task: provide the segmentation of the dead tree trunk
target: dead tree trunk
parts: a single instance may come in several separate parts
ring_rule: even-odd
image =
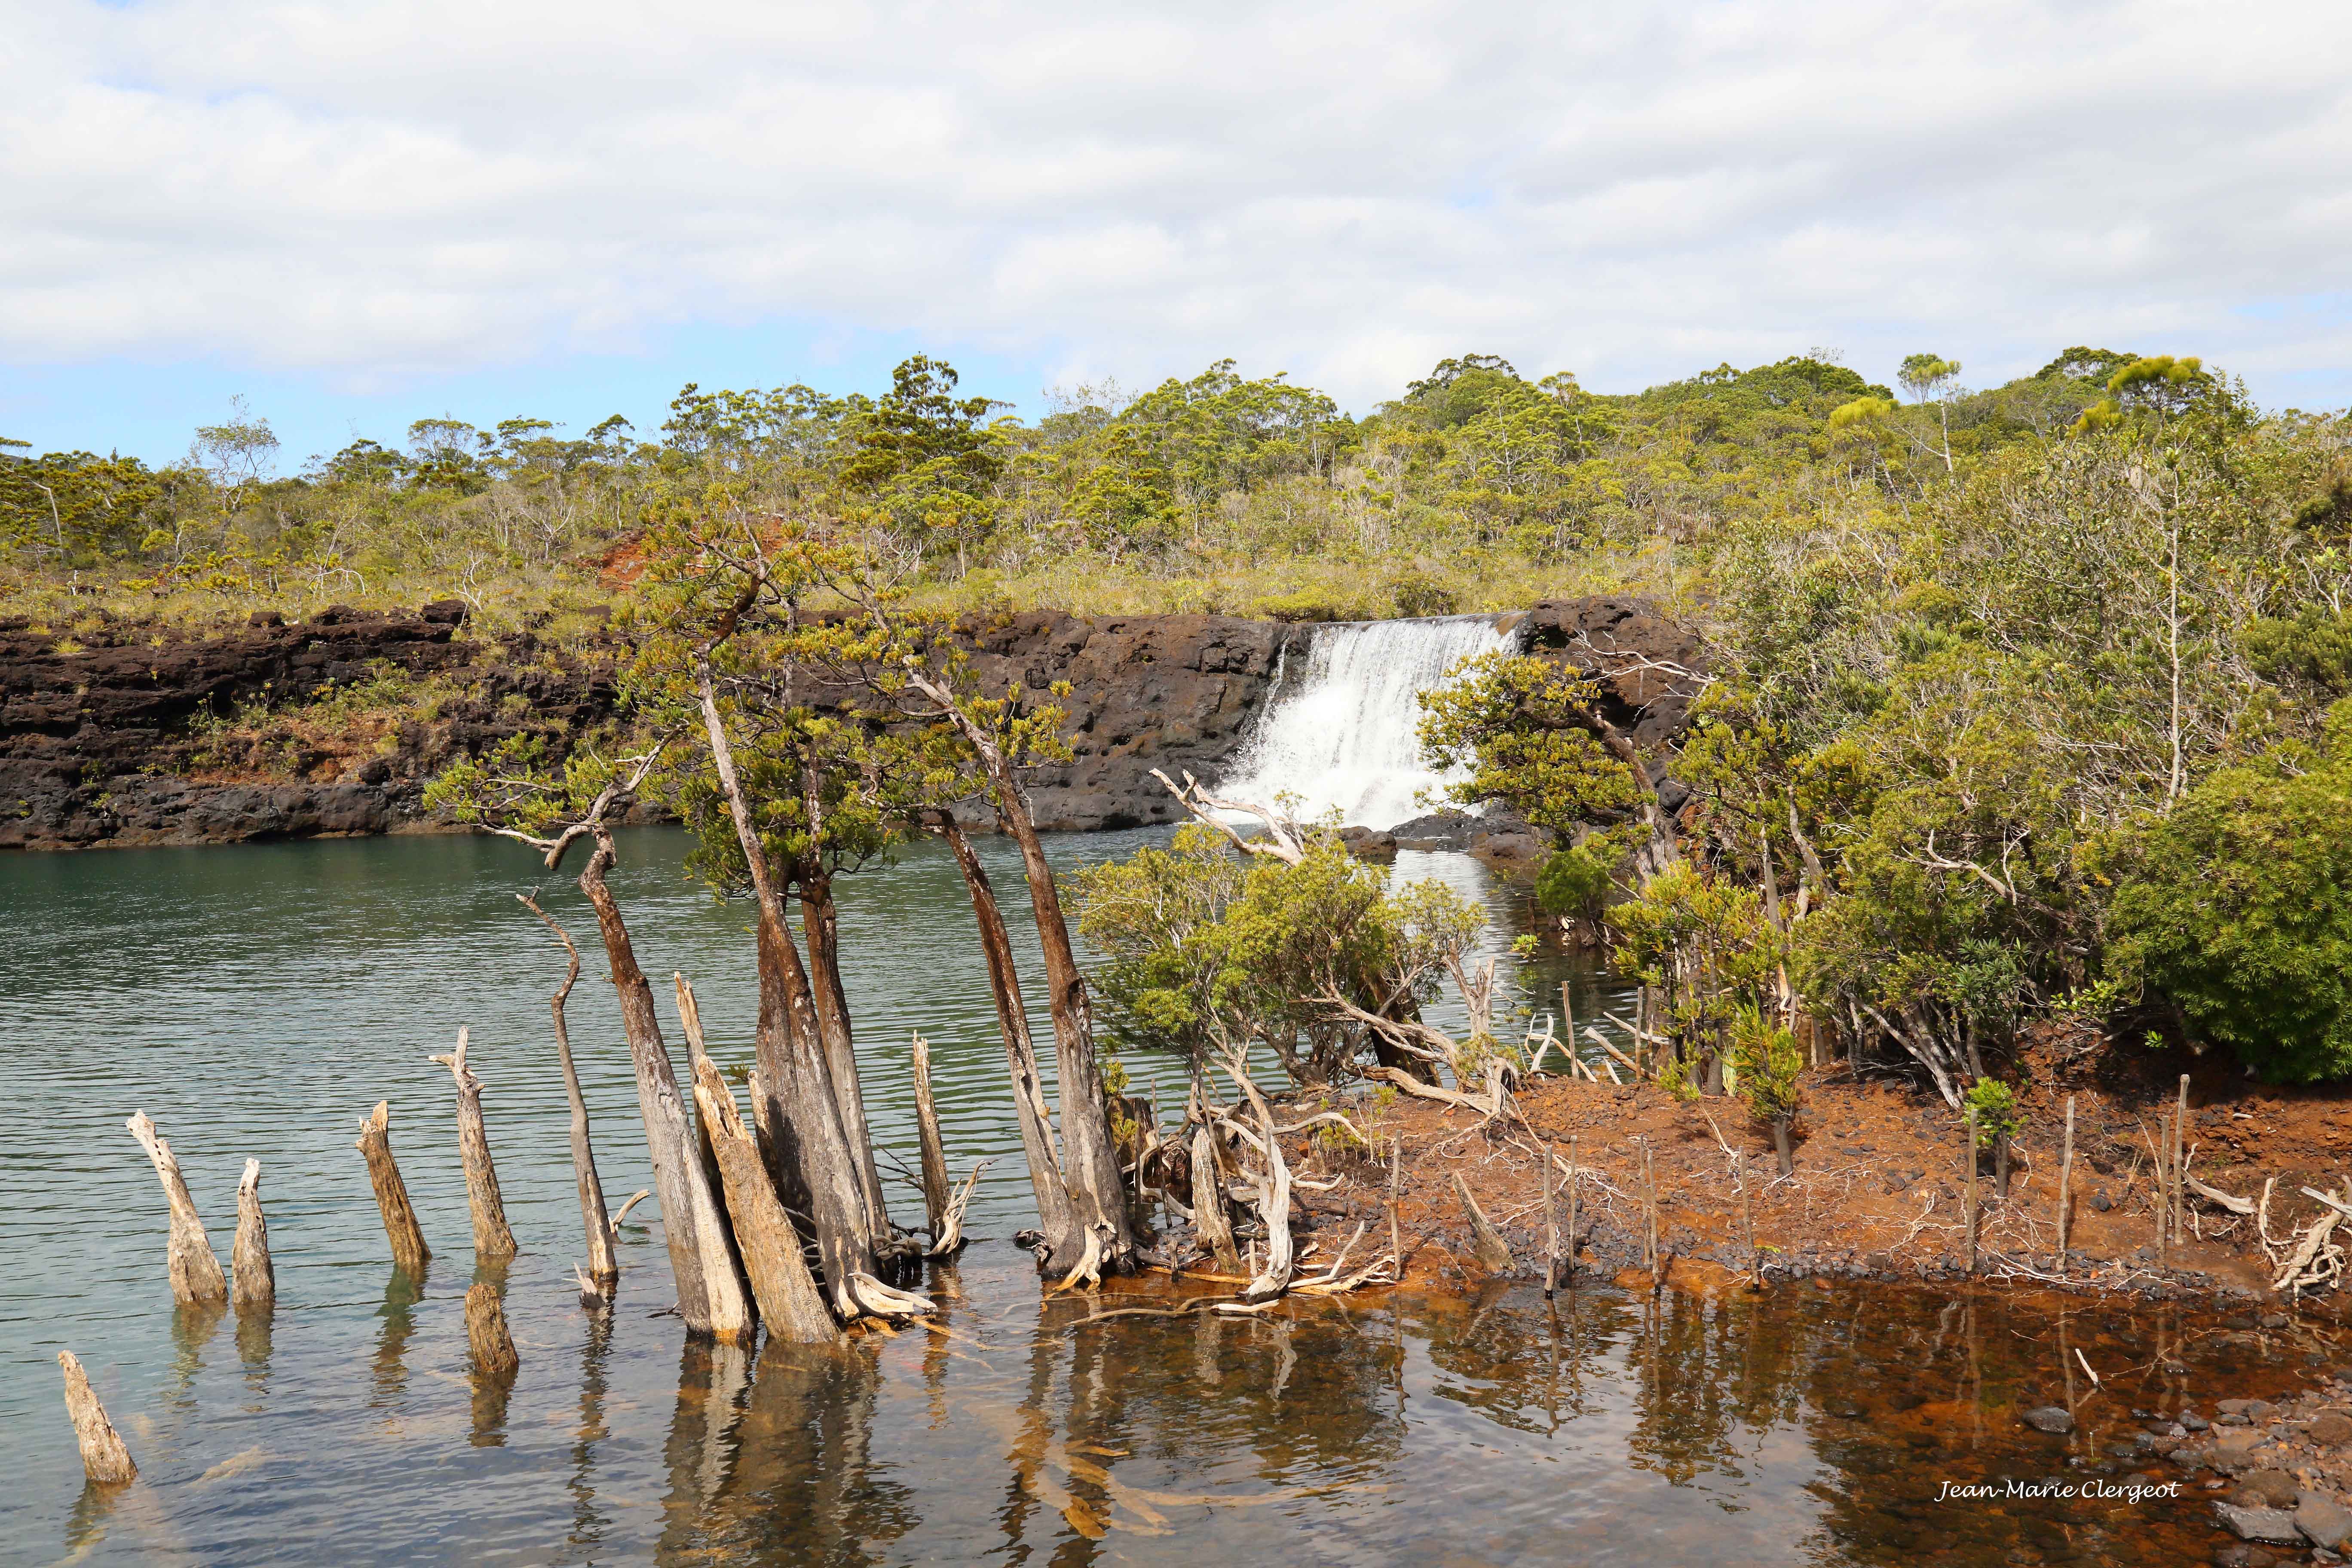
[[[710,1135],[741,1256],[761,1315],[772,1336],[795,1342],[834,1342],[840,1333],[808,1268],[801,1241],[761,1163],[753,1134],[743,1126],[734,1097],[706,1056],[695,1061],[696,1094],[701,1124]]]
[[[268,1315],[274,1309],[274,1269],[268,1247],[266,1222],[258,1196],[261,1166],[257,1160],[247,1158],[237,1194],[238,1219],[233,1247],[233,1303],[241,1317],[249,1314]]]
[[[911,1047],[911,1071],[917,1112],[921,1180],[927,1219],[935,1244],[944,1236],[951,1185],[929,1076],[929,1045],[919,1032],[913,1035]]]
[[[566,1012],[567,999],[579,975],[581,964],[577,949],[568,933],[528,895],[518,894],[519,900],[541,919],[565,951],[568,963],[564,979],[551,997],[551,1007],[556,1047],[571,1113],[571,1148],[588,1257],[586,1275],[600,1295],[610,1296],[618,1276],[614,1224],[609,1215],[593,1152],[588,1114],[569,1042]]]
[[[868,1235],[877,1250],[886,1247],[894,1236],[874,1151],[855,1050],[852,1023],[838,963],[838,913],[831,892],[832,878],[812,866],[798,879],[814,1010],[845,1139],[857,1158],[856,1171],[866,1199]]]
[[[1000,821],[1020,849],[1045,966],[1048,1006],[1055,1033],[1061,1116],[1062,1173],[1076,1233],[1092,1238],[1099,1226],[1108,1228],[1102,1245],[1113,1271],[1124,1271],[1136,1249],[1093,1038],[1090,1003],[1046,857],[1026,801],[998,737],[945,687],[911,664],[907,672],[911,685],[936,706],[972,749],[982,765]]]
[[[389,1101],[380,1101],[362,1124],[354,1146],[363,1154],[395,1264],[412,1276],[421,1276],[431,1256],[388,1142]]]
[[[616,857],[609,830],[598,820],[593,824],[594,847],[579,882],[596,911],[630,1049],[666,1239],[677,1288],[679,1315],[690,1332],[748,1341],[752,1331],[750,1299],[730,1258],[717,1193],[711,1192],[693,1154],[688,1121],[672,1064],[661,1036],[652,990],[639,965],[622,913],[604,879]]]
[[[1092,1030],[1090,1004],[1049,865],[1025,802],[997,752],[991,768],[1000,816],[1019,846],[1045,963],[1048,1005],[1055,1031],[1066,1184],[1076,1220],[1087,1227],[1108,1226],[1107,1247],[1113,1272],[1125,1269],[1135,1247]]]
[[[679,972],[673,972],[674,995],[689,1056],[689,1082],[685,1088],[698,1108],[694,1120],[694,1152],[705,1184],[717,1200],[727,1221],[721,1227],[726,1233],[730,1267],[744,1279],[748,1289],[751,1283],[740,1248],[740,1239],[733,1234],[733,1209],[728,1205],[712,1130],[700,1108],[700,1096],[694,1090],[706,1067],[711,1067],[696,997],[689,981]],[[757,1292],[751,1290],[751,1302],[756,1308]]]
[[[1242,1266],[1225,1208],[1225,1188],[1214,1146],[1215,1133],[1204,1125],[1195,1130],[1192,1145],[1191,1159],[1195,1231],[1202,1244],[1210,1249],[1218,1273],[1237,1275]]]
[[[1495,1275],[1507,1274],[1513,1267],[1513,1258],[1507,1243],[1491,1223],[1457,1171],[1454,1176],[1454,1184],[1469,1220],[1473,1233],[1475,1257],[1481,1268]]]
[[[125,1124],[152,1161],[166,1196],[170,1215],[167,1268],[175,1300],[189,1306],[216,1305],[227,1300],[227,1285],[172,1150],[142,1110],[134,1112]]]
[[[481,1081],[467,1065],[468,1029],[461,1026],[454,1053],[430,1057],[430,1061],[448,1068],[455,1083],[461,1159],[467,1180],[475,1249],[478,1258],[511,1258],[518,1247],[504,1215],[501,1192],[488,1147],[480,1102]]]
[[[1065,1269],[1082,1257],[1086,1238],[1076,1218],[1064,1176],[1008,933],[985,870],[953,816],[941,812],[929,826],[948,842],[956,858],[974,909],[1013,1086],[1021,1136],[1041,1224],[1050,1252],[1049,1266],[1057,1260]]]
[[[464,1313],[469,1344],[478,1373],[494,1383],[510,1381],[519,1367],[519,1357],[512,1342],[498,1290],[486,1281],[474,1284],[465,1296]]]
[[[78,1358],[68,1350],[57,1352],[64,1379],[66,1405],[75,1430],[87,1479],[92,1482],[110,1485],[127,1483],[136,1478],[136,1466],[97,1397]]]
[[[857,1315],[855,1277],[872,1274],[877,1249],[862,1179],[860,1156],[848,1142],[808,975],[792,936],[783,903],[738,773],[707,664],[698,674],[702,714],[716,772],[747,867],[758,906],[757,949],[761,1005],[756,1047],[764,1088],[775,1097],[810,1203],[827,1289],[844,1318]]]

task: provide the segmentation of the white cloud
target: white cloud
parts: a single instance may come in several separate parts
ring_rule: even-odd
[[[1610,388],[1832,342],[1874,374],[1906,350],[1934,346],[1990,374],[2029,369],[2070,342],[2179,351],[2352,398],[2341,280],[2352,246],[2352,16],[2342,5],[1894,0],[1559,6],[743,5],[74,3],[19,0],[7,28],[15,86],[0,105],[0,357],[24,363],[197,356],[377,381],[631,344],[666,326],[775,317],[992,344],[1140,384],[1230,353],[1366,403],[1442,353],[1478,347]]]

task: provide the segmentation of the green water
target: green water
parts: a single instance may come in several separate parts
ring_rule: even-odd
[[[437,837],[0,858],[0,1560],[210,1563],[1231,1563],[1807,1562],[2175,1562],[2215,1544],[2201,1500],[1937,1504],[1940,1482],[2089,1472],[2130,1414],[2122,1395],[2091,1407],[2070,1440],[2025,1432],[2013,1411],[2062,1392],[2050,1309],[1917,1292],[1792,1290],[1717,1302],[1495,1286],[1475,1300],[1370,1298],[1249,1322],[1082,1319],[1100,1304],[1041,1295],[1010,1234],[1031,1218],[982,966],[953,867],[928,846],[844,888],[844,954],[878,1141],[912,1162],[904,1046],[917,1027],[931,1040],[950,1160],[999,1156],[968,1228],[979,1239],[950,1278],[952,1338],[914,1331],[836,1356],[689,1347],[678,1329],[653,1205],[632,1216],[617,1307],[590,1313],[569,1279],[580,1233],[544,1005],[562,965],[513,893],[537,885],[532,858],[497,840]],[[616,880],[649,974],[691,973],[721,1060],[746,1058],[753,1001],[744,915],[680,879],[681,835],[629,833]],[[164,1278],[162,1194],[122,1120],[139,1108],[171,1139],[225,1260],[242,1160],[262,1160],[279,1303],[267,1325],[175,1310]],[[504,1277],[522,1370],[503,1396],[469,1381],[459,1298],[475,1277],[446,1071],[425,1060],[467,1025],[519,1256]],[[2151,1410],[2226,1375],[2236,1393],[2295,1376],[2305,1347],[2168,1316],[2074,1309],[2065,1330]],[[616,1198],[650,1183],[617,1018],[593,946],[571,1015],[605,1179]],[[436,1258],[419,1290],[392,1271],[352,1134],[380,1097]],[[81,1356],[143,1472],[122,1492],[85,1489],[58,1392],[58,1349]],[[1400,867],[1486,891],[1507,941],[1513,905],[1464,858],[1428,856]],[[1127,851],[1142,834],[1060,839],[1065,864]],[[568,881],[541,896],[583,938],[593,929]],[[1128,1064],[1145,1088],[1181,1083],[1176,1064],[1142,1055]],[[1020,888],[1003,845],[986,845],[1001,890]]]

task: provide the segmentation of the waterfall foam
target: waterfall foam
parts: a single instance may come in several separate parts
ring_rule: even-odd
[[[1328,624],[1316,627],[1303,658],[1294,654],[1286,662],[1305,668],[1280,671],[1253,741],[1216,792],[1232,798],[1268,804],[1284,792],[1300,797],[1300,817],[1312,820],[1336,808],[1347,825],[1389,827],[1428,810],[1416,796],[1455,781],[1426,767],[1418,744],[1419,695],[1440,686],[1460,660],[1505,647],[1507,638],[1492,616]]]

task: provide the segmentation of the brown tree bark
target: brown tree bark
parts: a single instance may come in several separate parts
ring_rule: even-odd
[[[984,868],[951,814],[941,812],[929,826],[950,844],[964,879],[977,921],[1013,1086],[1020,1131],[1042,1228],[1055,1260],[1066,1268],[1080,1257],[1086,1242],[1066,1184],[1008,933]]]
[[[503,1212],[502,1196],[488,1146],[480,1101],[481,1080],[467,1066],[468,1029],[461,1026],[454,1053],[430,1057],[430,1061],[448,1068],[455,1083],[461,1159],[467,1180],[475,1249],[478,1258],[512,1258],[518,1247]]]
[[[592,827],[595,846],[579,882],[595,910],[628,1039],[667,1247],[677,1284],[679,1315],[690,1332],[748,1341],[752,1331],[749,1294],[731,1267],[720,1226],[718,1195],[709,1190],[695,1158],[675,1072],[661,1035],[652,990],[635,956],[633,943],[604,875],[616,859],[610,832],[599,819]]]
[[[175,1300],[186,1306],[215,1305],[227,1300],[227,1285],[172,1150],[142,1110],[137,1111],[124,1123],[149,1156],[165,1193],[170,1214],[167,1270]]]
[[[1201,1243],[1210,1248],[1216,1270],[1226,1275],[1237,1275],[1242,1266],[1226,1211],[1225,1186],[1214,1147],[1214,1133],[1206,1126],[1195,1128],[1191,1150],[1192,1197],[1196,1234]]]
[[[1490,1274],[1506,1274],[1513,1268],[1513,1258],[1509,1247],[1478,1205],[1457,1171],[1454,1177],[1454,1184],[1471,1224],[1477,1262]]]
[[[778,1197],[759,1156],[753,1134],[744,1127],[733,1096],[713,1064],[705,1057],[695,1061],[696,1094],[701,1122],[710,1134],[744,1266],[771,1336],[798,1342],[835,1342],[841,1335],[805,1263],[801,1238]]]
[[[274,1309],[274,1268],[268,1247],[266,1222],[257,1194],[261,1169],[258,1160],[247,1159],[237,1193],[238,1220],[233,1248],[233,1302],[240,1316],[250,1314],[268,1315]]]
[[[563,981],[550,999],[558,1059],[563,1076],[571,1115],[571,1148],[588,1257],[586,1274],[600,1294],[610,1296],[618,1274],[614,1222],[610,1216],[593,1156],[587,1110],[569,1043],[566,1004],[581,970],[580,956],[572,938],[529,895],[518,894],[517,899],[539,917],[566,951],[568,964]]]
[[[389,1101],[380,1101],[362,1125],[354,1147],[363,1153],[395,1265],[412,1276],[421,1276],[431,1256],[388,1140]]]

